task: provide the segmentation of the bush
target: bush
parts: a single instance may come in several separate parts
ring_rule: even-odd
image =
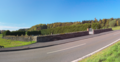
[[[13,35],[17,36],[18,34],[18,36],[25,35],[25,31],[13,31],[9,33],[11,34],[9,35]]]
[[[91,26],[91,24],[89,23],[84,23],[86,24],[81,24],[68,26],[64,26],[55,28],[46,29],[42,29],[41,32],[42,35],[46,35],[44,34],[48,35],[52,33],[53,34],[66,33],[71,32],[82,31],[86,31],[88,27],[89,29]]]
[[[27,35],[30,35],[28,36],[33,35],[40,35],[41,33],[41,31],[27,31]]]
[[[97,29],[95,28],[100,29],[101,28],[100,23],[92,23],[91,27],[93,28],[91,29]]]
[[[3,36],[10,35],[18,36],[17,35],[19,36],[24,35],[25,35],[25,31],[14,31],[10,32],[8,29],[7,31],[3,32]]]
[[[116,24],[116,20],[113,20],[109,22],[109,26],[112,27],[114,27]]]
[[[10,31],[8,30],[4,32],[3,31],[3,36],[10,35]]]

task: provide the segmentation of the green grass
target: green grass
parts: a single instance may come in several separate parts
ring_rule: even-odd
[[[116,26],[114,27],[108,27],[113,29],[111,30],[120,30],[120,26]],[[106,27],[102,27],[104,28],[100,28],[103,29],[108,29]]]
[[[105,49],[92,55],[91,56],[84,59],[78,62],[120,62],[120,41],[118,41],[118,42],[114,44],[109,47],[108,47]]]
[[[112,30],[120,30],[120,26],[115,26],[117,27],[112,27]]]
[[[16,41],[4,39],[2,39],[2,34],[0,34],[0,45],[3,46],[5,47],[3,48],[15,47],[19,46],[28,45],[34,43],[36,43],[36,41],[25,42],[23,41]]]

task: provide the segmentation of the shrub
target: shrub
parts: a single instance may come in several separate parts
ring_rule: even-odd
[[[91,29],[97,29],[95,28],[100,29],[101,28],[100,23],[92,23],[91,27],[93,28]]]
[[[9,34],[12,35],[18,36],[17,35],[19,36],[24,35],[25,35],[25,31],[13,31]]]
[[[3,36],[10,35],[10,31],[8,30],[4,32],[3,31]]]
[[[109,22],[109,26],[112,27],[114,27],[116,24],[116,20],[113,20]]]
[[[68,26],[57,27],[57,28],[43,29],[41,31],[42,36],[43,35],[47,34],[48,35],[52,33],[54,34],[65,33],[71,32],[82,31],[86,31],[88,27],[89,29],[91,26],[91,24],[89,23],[84,23],[86,24],[81,24]]]
[[[27,31],[27,35],[30,35],[28,36],[33,35],[40,35],[41,33],[41,31]]]

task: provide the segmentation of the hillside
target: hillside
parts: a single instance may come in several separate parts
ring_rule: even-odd
[[[64,23],[58,22],[50,24],[38,24],[33,26],[28,29],[28,31],[38,31],[44,29],[48,29],[60,27],[67,26],[73,26],[71,25],[75,26],[73,25],[78,25],[86,23],[92,23],[90,24],[95,23],[99,23],[101,28],[104,28],[102,27],[106,28],[111,27],[120,26],[120,18],[115,19],[113,18],[107,19],[103,19],[101,20],[100,18],[99,22],[96,18],[93,20],[85,20],[81,22],[80,21],[74,22],[66,22]]]

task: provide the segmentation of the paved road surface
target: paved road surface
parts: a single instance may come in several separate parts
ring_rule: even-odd
[[[81,57],[85,56],[85,55],[90,53],[96,50],[101,48],[106,45],[120,38],[120,32],[119,30],[117,31],[108,32],[108,34],[104,34],[103,36],[103,34],[99,36],[95,36],[90,38],[85,39],[77,40],[76,41],[63,44],[61,44],[53,46],[42,48],[32,49],[28,50],[14,51],[4,52],[0,52],[0,62],[70,62]],[[76,37],[79,38],[81,37]],[[67,41],[69,41],[68,39]]]

